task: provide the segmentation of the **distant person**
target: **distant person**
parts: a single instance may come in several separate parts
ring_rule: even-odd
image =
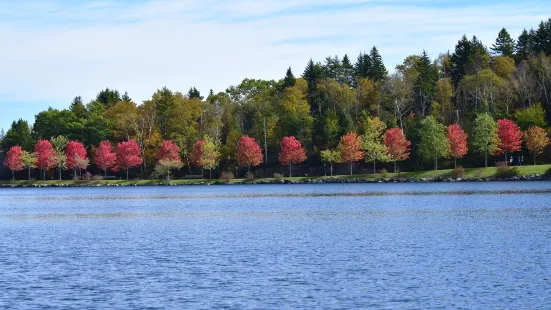
[[[513,156],[510,156],[510,165],[513,166]]]
[[[523,166],[524,164],[524,158],[522,155],[521,158],[520,163],[521,161],[520,165]]]

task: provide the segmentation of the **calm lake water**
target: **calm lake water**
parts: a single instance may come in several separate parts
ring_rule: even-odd
[[[486,183],[285,185],[34,189],[0,189],[0,308],[157,308],[190,309],[202,308],[269,309],[292,308],[317,309],[387,308],[391,309],[474,308],[526,309],[549,308],[551,304],[551,182],[494,182]]]

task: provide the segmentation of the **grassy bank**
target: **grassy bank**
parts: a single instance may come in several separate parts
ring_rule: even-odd
[[[34,181],[20,180],[14,181],[0,181],[0,185],[12,185],[16,186],[39,185],[53,186],[74,185],[90,186],[105,185],[117,186],[144,185],[157,185],[165,183],[163,180],[112,180],[90,181],[56,180],[38,180]],[[393,173],[389,173],[383,176],[390,179],[397,178],[408,178],[413,179],[420,178],[446,178],[451,176],[453,170],[449,169],[448,170],[404,172],[397,174]],[[497,168],[493,167],[487,168],[466,168],[464,178],[487,178],[495,175]],[[522,175],[529,176],[527,175],[545,174],[551,167],[551,165],[538,165],[536,166],[526,166],[518,167]],[[183,180],[182,179],[170,180],[170,184],[181,185],[202,183],[206,184],[218,182],[221,180],[215,179],[210,180],[190,179]],[[344,175],[334,176],[334,178],[345,179],[369,179],[373,180],[383,177],[381,174],[358,174],[356,175]],[[314,177],[301,177],[283,178],[283,180],[294,181],[303,181],[327,178],[323,176],[318,176]],[[229,183],[240,183],[245,181],[245,179],[233,179]],[[255,181],[269,181],[274,180],[271,178],[260,178]]]

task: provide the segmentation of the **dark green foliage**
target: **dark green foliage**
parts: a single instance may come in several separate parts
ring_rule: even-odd
[[[414,96],[417,103],[419,114],[423,116],[430,111],[431,104],[434,93],[434,88],[438,79],[438,72],[434,65],[431,61],[425,50],[423,52],[419,59],[420,60],[415,63],[414,67],[418,73],[418,78],[414,87]]]
[[[476,36],[473,36],[472,40],[468,40],[465,34],[455,47],[455,52],[451,55],[452,69],[452,80],[455,86],[466,75],[470,75],[480,71],[488,66],[489,56],[485,46],[478,40]]]
[[[369,77],[370,71],[371,71],[372,63],[370,56],[368,54],[361,52],[358,57],[355,66],[354,65],[355,75],[358,77],[365,78]]]
[[[515,42],[505,28],[503,28],[499,33],[495,43],[492,45],[491,49],[495,55],[499,55],[503,56],[512,57],[514,52],[515,46]]]
[[[535,32],[535,35],[533,36],[534,50],[536,53],[542,52],[547,55],[551,55],[551,17],[549,20],[540,22],[538,28]]]
[[[290,66],[287,70],[285,78],[283,80],[283,87],[286,88],[294,86],[296,82],[296,79],[291,69],[291,67]]]
[[[370,52],[369,56],[371,61],[371,66],[368,72],[368,77],[371,79],[376,82],[384,80],[387,76],[388,73],[384,64],[381,56],[378,51],[376,47],[374,46]]]
[[[518,39],[515,47],[515,51],[517,59],[517,61],[523,60],[527,59],[529,55],[533,52],[533,38],[532,34],[525,29],[524,29],[520,35]]]
[[[501,162],[497,163],[497,168],[496,173],[493,175],[498,178],[506,178],[518,176],[521,174],[519,168],[515,166],[511,167],[507,166],[507,162]]]
[[[76,97],[75,97],[69,108],[77,118],[85,118],[87,115],[87,111],[85,106],[82,101],[82,97],[78,96]]]
[[[125,92],[121,99],[121,101],[126,102],[132,102],[132,98],[129,97],[128,92]]]
[[[354,67],[351,62],[347,54],[346,53],[342,60],[342,74],[341,81],[338,81],[342,84],[346,84],[350,86],[354,86],[355,77],[354,76],[355,72],[354,71]]]
[[[6,133],[2,140],[2,149],[5,151],[9,150],[13,146],[18,145],[22,147],[25,151],[31,151],[34,146],[34,141],[31,135],[31,131],[27,121],[20,119],[17,121],[13,121],[10,128]]]
[[[99,92],[95,100],[101,103],[107,108],[112,106],[116,104],[121,101],[121,97],[119,92],[117,90],[106,88],[106,89]]]
[[[197,98],[201,100],[203,100],[204,97],[200,95],[199,89],[198,91],[195,87],[191,87],[188,92],[187,95],[188,98],[191,99]]]
[[[158,124],[160,131],[162,139],[169,139],[168,133],[168,129],[167,122],[172,109],[174,106],[174,100],[173,93],[167,87],[163,87],[162,89],[157,91],[153,98],[157,112],[157,116]]]

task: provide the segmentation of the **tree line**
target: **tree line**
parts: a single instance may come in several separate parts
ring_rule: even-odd
[[[296,78],[290,67],[281,80],[246,79],[220,93],[210,92],[206,98],[194,87],[184,93],[163,88],[156,91],[150,99],[137,104],[127,94],[107,88],[86,104],[78,95],[66,110],[50,109],[38,113],[32,126],[23,120],[14,121],[7,132],[2,132],[1,146],[5,155],[13,146],[20,146],[22,154],[39,154],[34,146],[49,140],[57,155],[62,152],[72,154],[68,144],[53,141],[58,138],[82,144],[87,157],[94,162],[97,149],[108,140],[116,154],[120,143],[135,142],[140,161],[133,173],[146,177],[155,172],[159,165],[158,152],[166,141],[178,147],[178,157],[186,168],[214,166],[224,169],[240,166],[238,151],[243,137],[253,138],[262,150],[262,167],[274,167],[289,161],[281,153],[283,140],[294,138],[304,151],[302,166],[316,167],[323,163],[353,163],[362,160],[368,164],[404,161],[399,168],[406,170],[428,169],[438,165],[453,166],[457,158],[462,158],[462,164],[468,166],[488,165],[489,158],[499,153],[528,152],[537,155],[546,152],[547,130],[551,122],[551,56],[551,19],[540,23],[535,29],[524,30],[515,41],[504,28],[498,33],[496,41],[488,48],[476,36],[460,38],[454,49],[431,59],[425,51],[407,57],[389,73],[377,48],[359,54],[353,62],[349,56],[329,56],[323,61],[308,60],[301,77]],[[197,161],[197,144],[199,140],[213,156],[202,163]],[[516,145],[512,148],[506,145],[501,132],[513,127]],[[343,152],[344,137],[359,146],[358,151]],[[450,134],[465,138],[461,145],[453,144]],[[402,145],[397,149],[392,147],[390,141]],[[66,163],[67,169],[73,170],[74,164]],[[105,170],[96,165],[94,169]]]

